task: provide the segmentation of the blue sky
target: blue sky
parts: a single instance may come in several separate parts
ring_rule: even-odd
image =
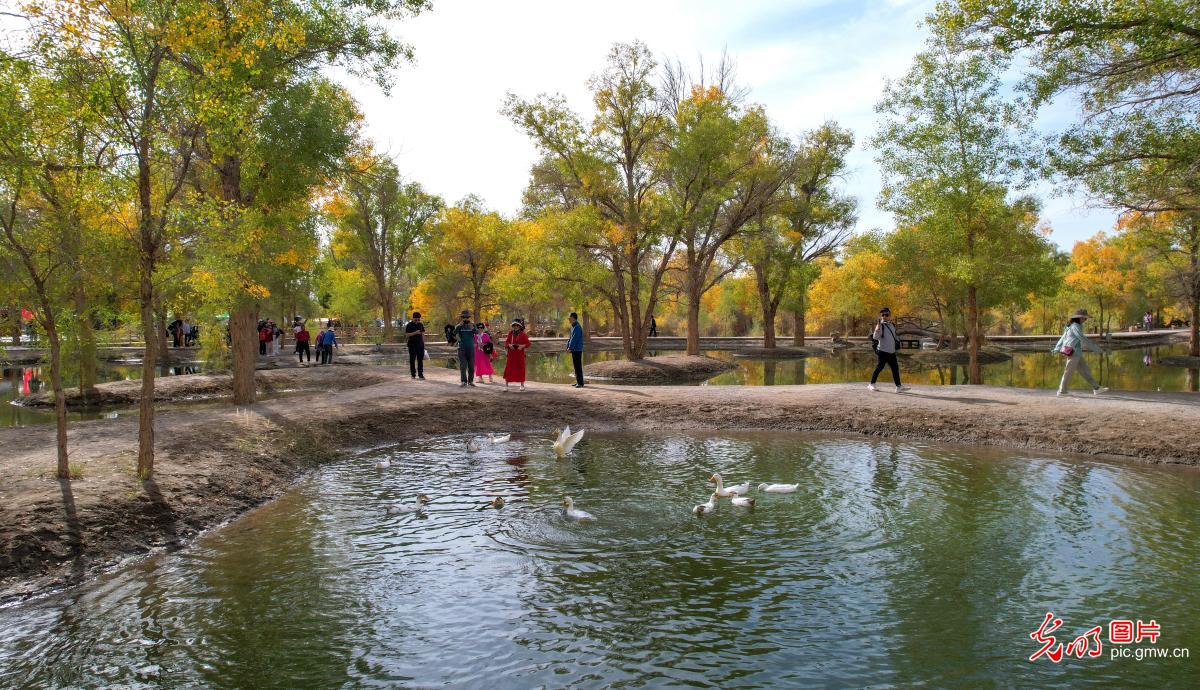
[[[897,0],[818,0],[717,2],[709,0],[610,0],[606,2],[435,0],[433,11],[399,25],[396,32],[415,47],[416,63],[398,68],[392,93],[386,96],[372,85],[346,81],[366,113],[368,135],[396,158],[405,175],[452,201],[475,193],[500,212],[515,212],[537,152],[498,111],[508,90],[528,98],[542,92],[561,93],[580,111],[591,112],[585,80],[601,68],[611,43],[640,39],[662,58],[713,61],[726,49],[736,62],[740,81],[751,89],[750,100],[764,104],[779,128],[797,134],[832,119],[855,132],[857,143],[845,188],[859,199],[860,230],[892,227],[891,216],[875,208],[881,174],[866,143],[877,127],[874,109],[886,78],[901,77],[925,39],[919,23],[933,2]],[[1044,184],[1033,190],[1043,200],[1045,221],[1053,228],[1052,239],[1068,251],[1075,241],[1113,227],[1113,212],[1088,206],[1086,198]],[[1041,115],[1038,125],[1048,131],[1068,125],[1075,112],[1066,102]]]

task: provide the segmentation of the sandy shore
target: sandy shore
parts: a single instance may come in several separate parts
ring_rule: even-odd
[[[0,600],[26,596],[50,587],[76,582],[126,557],[181,546],[203,529],[213,527],[278,494],[307,469],[337,456],[339,449],[450,433],[547,430],[565,423],[594,430],[638,429],[681,430],[741,429],[842,432],[917,440],[956,442],[1109,456],[1144,462],[1200,466],[1200,395],[1183,393],[1113,393],[1100,399],[1084,394],[1057,400],[1051,391],[957,386],[916,386],[910,394],[872,393],[859,384],[759,387],[693,387],[592,385],[580,391],[567,386],[533,383],[527,393],[503,392],[501,384],[462,389],[453,371],[432,367],[427,381],[415,381],[397,367],[334,367],[324,370],[285,370],[274,376],[320,376],[321,393],[275,398],[241,410],[222,403],[170,409],[157,415],[157,473],[151,482],[136,481],[136,418],[126,417],[73,424],[70,433],[72,461],[83,466],[83,478],[69,483],[54,479],[53,429],[49,426],[0,429],[0,442],[6,450],[0,464]],[[503,401],[488,414],[479,414],[479,406]]]

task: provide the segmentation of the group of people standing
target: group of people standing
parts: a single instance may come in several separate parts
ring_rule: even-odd
[[[335,330],[332,325],[327,325],[321,329],[312,345],[316,349],[317,364],[332,364],[333,349],[340,346],[337,342]],[[294,338],[296,342],[295,349],[299,362],[312,361],[312,351],[310,345],[311,336],[302,319],[297,318],[293,327]]]
[[[183,347],[192,347],[198,338],[199,326],[177,316],[176,319],[168,324],[166,330],[172,341],[172,346],[176,348]]]
[[[473,322],[471,310],[463,310],[460,314],[460,321],[455,327],[447,324],[443,331],[448,344],[456,344],[461,387],[473,387],[487,375],[488,383],[494,383],[495,368],[494,363],[499,357],[498,346],[486,322]],[[517,384],[520,392],[526,390],[526,361],[527,353],[532,344],[527,334],[524,320],[517,318],[510,323],[510,329],[503,339],[505,362],[502,377],[505,382],[505,390],[509,390],[510,384]],[[423,362],[426,357],[424,341],[425,328],[419,312],[414,312],[412,320],[405,327],[409,357],[410,375],[415,379],[424,379]],[[582,368],[583,333],[576,313],[572,312],[569,317],[572,326],[567,348],[572,354],[576,380],[574,387],[584,387]]]

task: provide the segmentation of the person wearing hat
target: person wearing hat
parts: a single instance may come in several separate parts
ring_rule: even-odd
[[[880,374],[885,366],[890,367],[895,386],[895,392],[902,393],[910,390],[901,384],[897,355],[898,345],[898,338],[895,326],[890,320],[890,309],[884,306],[879,313],[879,318],[870,337],[874,351],[877,357],[877,365],[872,374],[870,382],[867,387],[871,391],[877,391],[876,383]]]
[[[476,342],[475,338],[477,330],[471,319],[471,310],[463,310],[460,315],[461,321],[454,331],[458,344],[457,355],[459,363],[461,387],[475,386],[474,377],[476,350]]]
[[[526,352],[531,344],[528,336],[524,331],[522,320],[516,319],[510,325],[510,333],[505,337],[506,361],[503,373],[506,392],[510,383],[520,383],[520,391],[525,391],[526,369]]]
[[[584,387],[584,381],[582,367],[582,357],[584,346],[583,330],[578,321],[578,315],[574,312],[569,313],[569,320],[571,324],[571,330],[566,349],[571,353],[576,382],[572,387],[580,388]]]
[[[407,338],[407,346],[409,357],[410,373],[412,378],[424,380],[423,370],[424,352],[425,348],[423,338],[425,331],[425,327],[421,321],[422,316],[420,312],[413,311],[411,320],[405,325],[405,331]]]
[[[1108,387],[1101,387],[1094,378],[1087,363],[1083,357],[1083,350],[1087,349],[1098,353],[1104,351],[1085,336],[1082,325],[1090,316],[1085,309],[1080,309],[1072,314],[1063,334],[1052,349],[1066,358],[1064,372],[1056,395],[1060,397],[1068,394],[1068,384],[1073,373],[1078,372],[1091,387],[1095,396],[1108,391]]]

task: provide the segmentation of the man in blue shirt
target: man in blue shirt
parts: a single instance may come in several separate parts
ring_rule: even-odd
[[[460,315],[462,320],[454,330],[458,345],[457,354],[459,365],[461,382],[460,386],[464,387],[469,386],[474,387],[474,371],[476,343],[475,341],[476,329],[471,320],[471,310],[463,310]]]
[[[334,330],[331,325],[322,335],[318,337],[318,344],[320,347],[319,362],[322,364],[332,364],[332,356],[334,347],[338,347]]]
[[[570,312],[569,317],[571,328],[570,335],[567,344],[566,349],[571,352],[576,380],[577,382],[572,387],[580,388],[584,387],[584,382],[582,366],[582,357],[584,346],[583,330],[578,321],[578,315],[574,312]]]

